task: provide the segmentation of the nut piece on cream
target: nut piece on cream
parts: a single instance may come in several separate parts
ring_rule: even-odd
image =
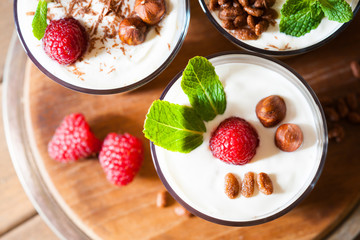
[[[119,32],[119,36],[122,42],[123,42],[129,45],[137,45],[143,43],[145,40],[145,35],[147,28],[146,24],[139,18],[137,17],[128,17],[130,18],[126,18],[120,23]]]
[[[292,152],[296,150],[302,145],[303,139],[303,135],[302,131],[298,125],[294,124],[281,124],[283,125],[279,126],[276,132],[275,137],[275,143],[278,148],[283,151],[288,152]]]
[[[282,97],[275,95],[271,95],[259,101],[259,102],[256,106],[256,114],[263,126],[268,128],[276,125],[282,121],[285,117],[286,113],[286,106],[285,102]]]
[[[136,0],[135,5],[135,11],[138,16],[146,23],[150,25],[154,25],[161,21],[161,20],[164,16],[166,11],[165,1],[163,0]]]

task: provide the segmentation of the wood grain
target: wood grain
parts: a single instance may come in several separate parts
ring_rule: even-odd
[[[1,195],[0,206],[0,236],[14,227],[36,214],[36,212],[25,194],[21,185],[15,173],[8,151],[4,133],[2,117],[0,119],[0,170],[0,191]],[[2,99],[2,86],[0,83],[0,99]],[[0,112],[2,112],[2,104],[0,104]]]
[[[10,40],[12,33],[13,35],[14,23],[12,9],[13,1],[7,0],[1,0],[0,3],[0,29],[2,29],[2,31],[0,35],[0,84],[2,81],[3,72],[5,61],[5,57],[7,53]]]
[[[35,240],[38,239],[38,240],[42,239],[47,240],[58,240],[57,236],[52,232],[38,214],[32,218],[28,220],[28,221],[17,228],[9,232],[1,237],[2,240],[15,240],[26,239],[31,240],[31,239]]]
[[[360,130],[360,126],[346,125],[347,138],[342,144],[330,144],[327,161],[321,178],[311,195],[291,212],[276,220],[259,226],[240,228],[227,227],[210,223],[196,217],[188,218],[174,215],[175,202],[165,209],[158,209],[155,205],[156,193],[163,188],[153,166],[148,145],[141,132],[145,115],[152,101],[158,98],[166,85],[186,64],[189,58],[195,55],[207,55],[221,51],[237,49],[214,29],[200,9],[198,3],[194,0],[191,5],[192,17],[189,32],[182,49],[171,65],[155,80],[140,89],[127,93],[108,96],[93,96],[74,92],[60,86],[48,79],[33,66],[28,73],[29,79],[29,97],[28,101],[34,141],[40,154],[39,163],[44,165],[46,178],[53,191],[60,195],[59,199],[73,215],[74,220],[83,223],[85,231],[93,237],[105,239],[267,239],[308,239],[321,238],[337,225],[359,200],[360,178],[360,163],[358,159],[360,149],[356,147]],[[47,154],[47,144],[58,124],[64,116],[73,112],[83,112],[97,136],[103,137],[109,132],[128,132],[142,138],[146,147],[144,164],[137,178],[129,186],[120,188],[113,186],[107,182],[97,159],[84,160],[69,164],[60,164],[50,159]],[[340,95],[350,90],[359,89],[359,83],[353,79],[348,65],[350,61],[360,56],[359,39],[360,16],[358,16],[348,29],[327,45],[311,53],[283,60],[296,69],[313,87],[320,94]]]

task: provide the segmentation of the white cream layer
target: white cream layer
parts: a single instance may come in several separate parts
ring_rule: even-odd
[[[51,73],[60,79],[76,86],[91,89],[113,89],[123,87],[137,82],[145,78],[151,74],[162,65],[169,56],[177,43],[181,33],[182,24],[185,17],[185,6],[182,0],[166,0],[167,6],[167,14],[160,23],[160,35],[157,34],[154,27],[149,32],[144,43],[140,45],[134,46],[124,45],[125,55],[123,53],[121,42],[118,36],[114,39],[109,39],[103,43],[97,40],[96,49],[84,55],[84,60],[75,64],[78,71],[83,74],[80,76],[73,73],[74,67],[70,66],[63,66],[52,60],[44,53],[42,46],[42,42],[37,40],[33,35],[31,26],[33,17],[27,13],[36,11],[38,0],[18,0],[18,7],[17,11],[21,33],[31,53],[42,66]],[[98,18],[86,13],[85,16],[75,15],[78,20],[89,29]],[[102,27],[107,26],[114,20],[115,14],[109,14],[103,18],[103,21],[99,25],[97,36],[99,37],[103,36],[104,32]],[[55,4],[49,2],[50,14],[55,15],[54,19],[65,18],[65,12],[63,8],[51,8]],[[100,12],[104,5],[100,0],[93,0],[91,5],[93,10]],[[67,7],[70,1],[68,0],[62,0],[62,4]],[[127,0],[126,2],[133,6],[135,0]],[[113,48],[115,43],[120,45]]]
[[[186,154],[171,152],[156,146],[156,153],[161,170],[169,184],[180,197],[193,208],[212,217],[230,221],[243,221],[254,220],[272,215],[288,206],[298,198],[310,184],[320,163],[322,148],[312,111],[308,102],[309,96],[305,97],[298,88],[282,75],[276,72],[260,66],[243,63],[220,64],[215,68],[225,88],[227,99],[227,108],[225,112],[206,124],[207,131],[204,135],[204,141],[202,145],[190,153]],[[214,157],[209,149],[209,141],[212,131],[214,131],[221,121],[232,116],[237,116],[245,119],[255,127],[259,135],[260,143],[255,156],[250,163],[242,166],[229,165]],[[282,123],[294,123],[300,126],[304,135],[303,145],[297,151],[290,153],[280,151],[274,144],[274,136],[276,128],[264,128],[258,120],[255,113],[255,107],[259,100],[273,94],[281,95],[285,100],[287,107],[286,117]],[[256,189],[253,197],[247,198],[241,196],[231,200],[224,194],[224,177],[229,171],[242,179],[244,174],[249,171],[256,173],[264,172],[268,174],[274,183],[274,193],[269,196],[264,195]],[[167,93],[165,99],[173,103],[190,105],[187,97],[180,88],[180,78]],[[286,73],[295,80],[295,76],[288,72]],[[259,61],[262,65],[267,64]],[[257,62],[256,58],[252,61]]]
[[[267,31],[263,33],[257,40],[240,40],[247,44],[257,48],[275,51],[279,50],[286,51],[301,49],[311,46],[327,38],[340,28],[343,24],[335,21],[331,21],[324,17],[318,27],[305,35],[300,37],[295,37],[281,33],[279,29],[280,17],[280,11],[282,6],[287,0],[276,0],[275,6],[271,7],[278,12],[279,16],[276,20],[275,26],[270,25]],[[354,10],[360,0],[346,0],[351,6],[353,10]],[[218,17],[218,11],[212,12],[212,14],[221,26],[221,21]]]

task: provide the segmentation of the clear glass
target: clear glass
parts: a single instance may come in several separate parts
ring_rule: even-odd
[[[318,48],[326,44],[339,35],[351,22],[351,21],[343,24],[335,31],[330,35],[322,40],[314,44],[307,47],[293,50],[287,50],[281,51],[271,50],[260,48],[250,45],[243,41],[235,37],[222,27],[212,14],[212,12],[208,9],[207,4],[208,0],[198,0],[204,12],[210,21],[219,32],[230,41],[237,46],[245,50],[252,52],[263,54],[269,56],[283,58],[281,57],[286,57],[293,56],[309,52]],[[354,9],[354,18],[360,8],[360,0]]]
[[[132,90],[142,86],[149,82],[159,75],[163,71],[167,68],[167,67],[173,60],[182,46],[184,40],[187,33],[190,19],[190,4],[189,0],[178,0],[178,12],[177,23],[178,25],[176,34],[177,40],[172,50],[167,57],[163,63],[156,69],[143,79],[139,79],[135,82],[129,85],[123,86],[115,86],[112,88],[106,89],[102,89],[90,88],[76,85],[71,79],[61,79],[53,74],[51,70],[47,69],[36,59],[34,55],[31,51],[25,40],[24,36],[19,25],[19,8],[20,0],[14,0],[14,12],[15,24],[19,39],[25,51],[28,56],[37,67],[47,76],[51,79],[60,84],[70,89],[85,93],[92,94],[112,94],[124,92]]]
[[[301,76],[288,66],[278,60],[252,53],[244,53],[237,51],[233,51],[216,54],[208,57],[214,66],[230,63],[245,63],[260,66],[266,68],[279,74],[289,81],[300,93],[304,97],[312,112],[316,136],[316,141],[315,145],[317,150],[316,161],[310,171],[309,177],[298,192],[281,207],[269,213],[266,213],[250,220],[246,220],[232,221],[225,219],[216,218],[198,210],[193,204],[181,197],[182,193],[177,193],[173,184],[176,179],[169,180],[169,171],[165,174],[162,169],[162,165],[157,156],[157,151],[160,147],[155,146],[151,141],[151,149],[153,161],[158,175],[169,192],[178,202],[195,215],[212,222],[230,226],[249,226],[268,222],[281,216],[288,212],[296,206],[311,192],[319,178],[325,163],[328,143],[327,129],[325,117],[320,103],[312,89]],[[181,73],[179,73],[168,85],[159,99],[164,99],[171,88],[176,81],[181,80]]]

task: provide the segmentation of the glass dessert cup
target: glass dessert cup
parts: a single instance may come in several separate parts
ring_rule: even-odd
[[[83,71],[84,73],[88,72],[89,77],[92,77],[91,81],[84,80],[81,75],[78,77],[73,74],[67,75],[69,70],[60,69],[61,65],[47,56],[43,53],[39,53],[42,48],[42,42],[37,40],[31,33],[31,19],[27,16],[30,12],[24,11],[30,7],[24,7],[30,0],[14,0],[14,14],[16,30],[21,43],[26,53],[33,63],[48,77],[58,83],[70,89],[89,94],[114,94],[133,90],[144,85],[152,80],[165,70],[175,57],[180,49],[187,33],[190,19],[190,5],[189,0],[175,0],[177,1],[166,0],[168,13],[175,12],[166,24],[171,26],[174,20],[178,26],[168,31],[171,36],[171,42],[167,42],[166,49],[170,49],[164,54],[160,54],[159,60],[154,60],[149,57],[145,58],[152,49],[158,49],[157,44],[153,42],[147,47],[137,52],[142,52],[139,57],[133,56],[133,52],[128,53],[127,59],[119,53],[120,49],[125,55],[125,51],[119,47],[117,56],[111,56],[111,61],[116,62],[112,59],[116,57],[119,59],[122,57],[126,63],[133,61],[131,68],[122,67],[122,71],[117,71],[111,82],[106,83],[107,75],[94,76],[93,71],[102,72],[102,65],[106,74],[114,74],[114,70],[109,68],[111,65],[106,61],[100,62],[96,60],[96,65],[90,65],[87,71]],[[163,33],[161,28],[159,35],[154,26],[149,32],[143,45],[150,41],[154,41],[155,38],[160,37]],[[87,61],[97,57],[97,53],[87,53],[82,57]],[[139,62],[145,59],[145,66],[151,65],[149,69],[141,71],[141,66],[137,70]],[[116,35],[116,44],[121,47],[121,40]],[[35,12],[37,1],[33,2],[31,8]],[[166,22],[167,15],[161,20]],[[164,44],[162,44],[162,49],[165,49]],[[109,69],[104,68],[107,64]],[[131,80],[127,77],[132,75]],[[135,48],[142,45],[142,44],[133,47]],[[161,42],[167,41],[170,37]],[[78,70],[74,67],[74,72]],[[173,3],[176,3],[176,9]],[[86,22],[85,18],[82,22]]]
[[[202,145],[188,154],[170,152],[150,142],[153,161],[158,175],[168,191],[182,206],[195,215],[211,222],[229,226],[248,226],[260,224],[273,220],[287,213],[301,202],[313,189],[321,174],[325,161],[328,143],[326,122],[322,108],[314,92],[301,76],[288,66],[277,60],[252,53],[244,53],[237,51],[216,54],[208,57],[224,85],[228,103],[225,113],[206,123],[207,130]],[[299,124],[304,133],[304,141],[302,147],[296,151],[291,153],[282,152],[275,147],[274,140],[274,133],[277,126],[271,129],[263,127],[256,118],[255,109],[256,102],[272,93],[274,89],[283,88],[279,85],[266,86],[262,89],[257,84],[256,75],[259,70],[266,69],[267,76],[272,79],[271,75],[285,79],[283,83],[287,86],[282,90],[288,110],[287,115],[282,123],[291,122]],[[250,122],[258,132],[260,139],[260,145],[254,158],[247,165],[229,165],[213,157],[209,147],[209,141],[211,134],[221,121],[232,116],[240,117]],[[249,171],[256,173],[265,172],[272,178],[274,186],[274,194],[267,196],[255,191],[253,197],[247,198],[240,196],[234,199],[228,199],[224,192],[224,178],[226,173],[234,173],[243,179],[244,174]],[[181,72],[173,79],[165,89],[160,99],[175,103],[189,105],[180,91]],[[231,72],[236,69],[240,71],[248,71],[246,77],[256,76],[252,79],[238,80],[241,75],[231,78]],[[237,99],[240,95],[247,100],[237,108]],[[298,161],[308,155],[309,162]],[[246,89],[247,93],[238,92],[239,89]],[[300,108],[309,109],[304,112],[299,113]],[[250,88],[245,86],[246,81]],[[254,94],[259,96],[251,98]],[[248,109],[243,107],[249,105]],[[264,91],[268,94],[264,96]]]
[[[279,16],[276,20],[276,25],[274,26],[270,25],[269,29],[260,36],[258,40],[248,40],[244,41],[239,39],[234,36],[221,26],[221,20],[217,17],[217,12],[211,11],[208,7],[209,0],[198,0],[204,12],[210,21],[220,33],[235,45],[245,50],[279,58],[293,56],[306,53],[316,49],[326,44],[339,35],[351,22],[341,23],[330,21],[324,18],[317,29],[315,29],[301,37],[302,39],[302,43],[296,42],[299,38],[288,36],[279,32],[280,12],[282,4],[277,0],[273,8],[277,10]],[[356,0],[349,0],[355,17],[360,8],[360,1]],[[255,43],[261,39],[265,43]],[[323,35],[321,35],[320,31],[324,31]],[[264,39],[265,35],[267,39]]]

